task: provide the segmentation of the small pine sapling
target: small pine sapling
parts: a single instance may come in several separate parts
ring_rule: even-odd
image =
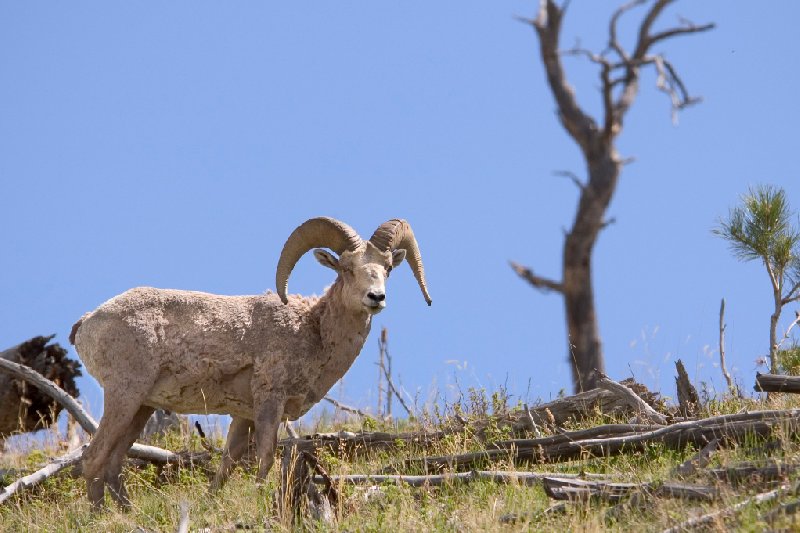
[[[728,241],[735,257],[743,261],[762,260],[770,279],[773,295],[774,306],[770,321],[770,372],[774,374],[779,372],[781,366],[778,360],[780,346],[789,336],[792,327],[799,322],[794,321],[779,342],[777,335],[777,328],[783,306],[800,299],[800,230],[792,224],[793,214],[790,209],[784,190],[767,185],[762,185],[748,191],[742,198],[742,204],[730,210],[728,217],[719,221],[719,225],[711,231],[715,234]]]

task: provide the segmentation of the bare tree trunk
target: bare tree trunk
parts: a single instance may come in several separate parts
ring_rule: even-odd
[[[600,231],[608,224],[605,214],[617,185],[623,161],[616,152],[615,141],[622,129],[624,117],[638,94],[640,71],[643,66],[653,66],[658,73],[657,84],[672,100],[673,112],[698,101],[690,96],[675,69],[662,55],[649,53],[652,45],[673,37],[705,31],[713,28],[713,24],[695,25],[683,19],[681,27],[653,32],[653,25],[665,8],[676,0],[654,0],[641,20],[635,47],[630,51],[624,50],[617,37],[617,27],[620,17],[636,7],[646,4],[646,0],[629,2],[617,9],[611,17],[607,48],[601,55],[579,47],[568,50],[559,50],[560,31],[567,1],[560,5],[554,0],[540,0],[537,17],[523,20],[533,27],[539,40],[541,58],[549,87],[555,100],[559,119],[565,130],[581,150],[588,174],[586,183],[570,172],[564,172],[581,190],[573,226],[565,237],[561,281],[552,280],[535,274],[528,268],[512,263],[512,268],[537,289],[561,293],[564,298],[568,337],[569,359],[572,369],[574,390],[578,392],[594,388],[596,384],[593,369],[604,371],[602,346],[594,299],[591,264],[592,253]],[[563,55],[583,56],[599,66],[603,111],[599,121],[586,113],[577,101],[562,64]]]
[[[565,238],[563,261],[563,291],[568,329],[569,355],[573,376],[573,386],[576,393],[596,388],[595,369],[605,372],[601,339],[595,305],[592,276],[592,255],[597,238],[603,226],[603,218],[618,181],[620,166],[605,150],[597,156],[601,161],[589,161],[589,183],[582,189],[575,220],[572,228]]]

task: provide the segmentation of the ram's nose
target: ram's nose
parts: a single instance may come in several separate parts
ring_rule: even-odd
[[[384,302],[385,298],[385,294],[384,292],[376,291],[371,291],[367,293],[367,298],[377,304]]]
[[[364,296],[363,303],[369,312],[373,314],[377,314],[384,309],[386,305],[385,300],[385,293],[381,291],[370,291]]]

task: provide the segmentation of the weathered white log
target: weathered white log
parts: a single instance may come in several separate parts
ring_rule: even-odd
[[[21,478],[4,488],[0,492],[0,505],[6,501],[13,495],[38,484],[57,473],[66,468],[76,464],[81,458],[83,452],[88,445],[84,445],[56,459],[35,472]]]
[[[598,387],[614,393],[618,395],[647,420],[655,424],[662,425],[666,425],[668,421],[666,417],[656,411],[629,388],[609,378],[601,372],[596,370]]]
[[[532,485],[540,483],[543,479],[556,476],[565,479],[605,479],[606,475],[587,473],[576,474],[560,473],[550,473],[519,471],[502,471],[485,470],[436,475],[391,475],[369,474],[337,475],[330,476],[331,481],[335,483],[340,482],[355,485],[367,484],[374,485],[385,483],[405,484],[413,487],[430,486],[438,486],[448,483],[466,483],[479,480],[484,480],[502,483],[510,483],[515,482],[526,485]],[[324,480],[321,476],[315,476],[314,481],[321,484]]]

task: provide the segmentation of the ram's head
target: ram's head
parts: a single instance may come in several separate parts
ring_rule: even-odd
[[[295,229],[285,244],[278,263],[276,278],[276,287],[283,303],[287,303],[288,278],[297,261],[309,250],[314,249],[314,255],[319,263],[336,271],[340,280],[344,304],[354,310],[363,309],[372,314],[380,312],[386,305],[385,281],[392,269],[400,264],[405,259],[409,264],[427,303],[431,304],[425,281],[424,270],[418,245],[410,226],[405,220],[393,219],[380,225],[369,240],[365,241],[347,224],[331,218],[321,217],[308,220]],[[322,248],[333,250],[337,256]]]

